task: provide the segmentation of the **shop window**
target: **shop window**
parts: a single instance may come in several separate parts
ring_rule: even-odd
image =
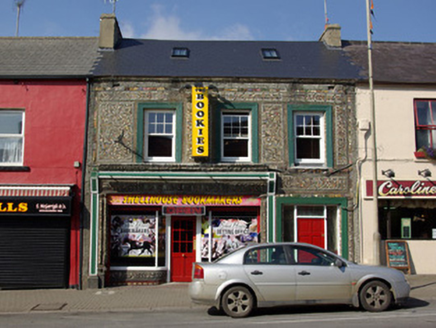
[[[414,107],[415,124],[416,142],[416,150],[424,150],[425,148],[429,148],[434,149],[436,146],[436,100],[415,100]]]
[[[327,106],[288,106],[288,119],[289,157],[290,165],[294,166],[331,167],[333,161],[331,115],[331,107]]]
[[[380,208],[379,227],[382,239],[399,239],[422,240],[436,240],[436,220],[434,219],[436,216],[436,209],[432,208],[418,207],[405,207],[404,204],[384,204],[381,202],[382,207]]]
[[[217,124],[220,128],[217,140],[216,148],[220,157],[220,161],[225,162],[247,162],[258,163],[258,144],[257,121],[257,104],[219,104],[216,118]]]
[[[24,117],[24,112],[16,110],[0,110],[0,165],[22,165],[23,161]]]
[[[128,267],[132,266],[149,267],[161,267],[165,266],[165,223],[164,218],[158,217],[156,213],[150,213],[146,214],[143,213],[139,214],[111,214],[111,240],[110,245],[111,249],[110,258],[110,265]]]
[[[259,243],[258,217],[256,213],[246,213],[242,216],[241,213],[226,213],[212,212],[211,217],[204,217],[202,223],[202,247],[201,251],[202,257],[202,261],[214,261],[222,256],[231,252],[250,243]]]
[[[181,158],[181,134],[180,130],[181,126],[181,105],[161,104],[140,104],[138,111],[138,122],[137,153],[138,162],[144,161],[147,162],[180,162]]]

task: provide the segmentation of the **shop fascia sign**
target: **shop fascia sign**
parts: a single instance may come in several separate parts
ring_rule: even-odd
[[[260,206],[260,199],[253,196],[233,196],[211,195],[109,195],[107,199],[110,205],[119,206]]]
[[[48,197],[32,198],[27,199],[15,197],[9,197],[5,198],[0,198],[0,215],[29,215],[33,216],[44,215],[71,215],[71,197],[53,198]]]
[[[197,157],[204,158],[209,156],[209,110],[208,87],[202,87],[192,86],[192,156]]]
[[[388,180],[386,181],[378,181],[377,183],[378,189],[377,187],[379,197],[391,198],[406,197],[421,198],[436,197],[436,184],[432,181],[404,181]],[[366,180],[366,197],[373,197],[373,188],[371,180]]]
[[[206,207],[204,206],[163,206],[162,209],[162,214],[165,215],[177,215],[181,216],[188,215],[188,216],[193,215],[205,215],[206,213]]]

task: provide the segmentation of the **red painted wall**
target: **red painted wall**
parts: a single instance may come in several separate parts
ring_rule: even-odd
[[[70,286],[78,285],[79,259],[80,200],[82,187],[82,169],[86,107],[86,81],[52,80],[48,81],[27,80],[14,81],[0,81],[0,109],[25,109],[23,165],[30,168],[29,172],[0,171],[0,184],[36,185],[59,184],[64,184],[74,185],[73,190],[74,194],[71,225]],[[74,161],[79,161],[81,164],[80,168],[74,168]]]

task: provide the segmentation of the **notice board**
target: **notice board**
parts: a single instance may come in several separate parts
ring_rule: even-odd
[[[387,240],[385,242],[387,262],[388,266],[396,269],[403,270],[410,274],[410,264],[408,246],[407,242],[403,240]]]

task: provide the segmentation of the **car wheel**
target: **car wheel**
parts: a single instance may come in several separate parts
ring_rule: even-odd
[[[225,313],[229,316],[236,318],[240,318],[245,317],[249,315],[253,309],[254,299],[252,294],[247,288],[240,286],[235,286],[226,291],[223,296],[222,301],[222,307]]]
[[[368,311],[373,312],[380,312],[385,310],[389,308],[391,304],[392,300],[392,295],[390,290],[387,285],[380,281],[373,281],[366,284],[362,289],[360,293],[360,301],[363,308]]]

